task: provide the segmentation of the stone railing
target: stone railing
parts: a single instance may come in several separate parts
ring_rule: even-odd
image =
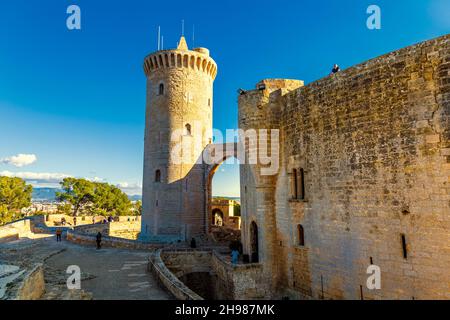
[[[22,270],[17,267],[5,275],[0,279],[0,300],[36,300],[41,298],[45,292],[45,286],[43,266],[40,262],[28,270]]]
[[[73,228],[73,232],[82,235],[93,236],[97,235],[98,232],[102,233],[102,235],[109,235],[109,224],[91,224],[89,225],[83,225],[77,226]]]
[[[153,253],[153,254],[150,258],[148,266],[149,270],[155,275],[160,284],[164,287],[176,298],[180,300],[204,300],[203,298],[190,289],[173,274],[166,266],[164,262],[161,257],[162,249],[160,249]]]
[[[221,292],[217,292],[219,299],[245,300],[262,299],[267,299],[270,295],[270,289],[266,284],[271,282],[264,278],[263,265],[259,263],[243,264],[233,264],[216,251],[213,251],[212,258],[212,269],[217,276],[218,280],[221,284]]]
[[[136,240],[140,232],[141,226],[139,221],[114,221],[114,222],[103,224],[96,224],[82,225],[74,227],[77,233],[85,235],[95,235],[100,232],[104,235],[117,238],[132,240]]]
[[[19,239],[19,238],[28,236],[32,233],[31,229],[32,229],[31,223],[29,219],[24,219],[14,222],[10,223],[0,227],[0,243]]]
[[[145,243],[140,241],[106,236],[102,236],[102,247],[114,248],[118,248],[140,250],[152,250],[160,248],[164,245],[163,244],[155,243]],[[67,240],[76,244],[94,246],[96,245],[96,238],[94,234],[93,235],[80,233],[78,227],[73,230],[67,230]]]
[[[262,270],[263,266],[259,263],[245,264],[233,264],[217,251],[213,249],[209,250],[171,250],[159,250],[153,254],[149,264],[149,267],[160,281],[164,287],[172,293],[177,299],[184,300],[196,299],[201,297],[179,279],[191,273],[201,273],[208,272],[212,277],[215,282],[213,286],[214,294],[214,298],[219,300],[226,299],[238,300],[267,299],[270,295],[270,291],[266,284],[269,283],[264,277]]]
[[[74,217],[70,215],[62,214],[51,214],[49,215],[42,216],[45,221],[45,224],[50,227],[55,226],[60,226],[61,221],[63,218],[66,220],[67,226],[74,226]],[[106,217],[98,215],[94,216],[76,216],[76,225],[78,226],[83,225],[87,225],[95,223],[100,223],[107,218]],[[114,222],[135,222],[140,223],[140,216],[119,216],[114,218]]]
[[[132,240],[136,240],[138,237],[140,233],[141,229],[141,223],[138,221],[129,221],[125,220],[125,221],[116,221],[109,224],[109,236],[111,236],[123,238]]]
[[[18,286],[17,293],[16,291],[14,300],[37,300],[42,297],[45,292],[45,286],[43,266],[42,264],[37,264],[34,268],[27,272],[24,278]]]

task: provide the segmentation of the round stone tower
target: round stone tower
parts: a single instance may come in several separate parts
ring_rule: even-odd
[[[193,237],[206,233],[207,224],[205,192],[206,188],[206,166],[202,161],[202,153],[206,146],[212,141],[213,83],[217,73],[217,65],[209,55],[209,50],[204,48],[189,50],[184,37],[182,36],[176,49],[158,51],[146,57],[144,63],[144,70],[147,77],[147,98],[144,161],[142,229],[140,239],[144,241],[159,241],[168,242],[180,240],[189,240]]]

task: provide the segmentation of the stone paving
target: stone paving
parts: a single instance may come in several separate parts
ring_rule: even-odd
[[[58,243],[53,236],[39,239],[23,239],[8,243],[0,244],[0,262],[4,264],[15,265],[25,269],[35,263],[44,262],[45,271],[46,293],[42,299],[54,299],[71,300],[84,299],[107,300],[113,299],[122,300],[162,300],[171,299],[170,295],[160,288],[151,274],[147,270],[147,263],[150,252],[146,251],[114,249],[109,248],[98,250],[94,247],[80,246],[64,241]],[[66,273],[67,267],[75,264],[81,268],[81,290],[68,290],[65,283],[69,274]]]

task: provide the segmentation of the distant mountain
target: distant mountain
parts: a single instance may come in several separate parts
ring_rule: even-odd
[[[128,198],[132,201],[142,201],[142,196],[140,195],[128,195]]]
[[[55,202],[56,200],[56,192],[62,192],[62,189],[56,188],[33,188],[32,199],[32,201],[37,202]],[[130,195],[128,196],[131,201],[135,201],[142,200],[142,196],[140,195]]]
[[[225,199],[232,200],[240,202],[240,197],[235,197],[219,196],[213,196],[213,199]]]
[[[52,202],[56,201],[56,192],[60,192],[63,190],[56,188],[33,188],[32,199],[34,201],[39,201]]]

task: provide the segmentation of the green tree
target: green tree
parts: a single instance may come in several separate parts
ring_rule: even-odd
[[[116,187],[112,185],[105,183],[96,183],[95,186],[93,205],[94,209],[115,216],[125,215],[129,215],[131,211],[132,207],[131,202],[128,197],[123,191]]]
[[[65,203],[63,204],[59,204],[58,207],[58,213],[60,214],[64,214],[69,215],[71,213],[72,209],[72,205],[69,203]]]
[[[105,183],[92,182],[85,179],[67,178],[61,182],[63,192],[57,194],[57,199],[68,203],[73,206],[73,215],[76,216],[79,212],[84,211],[99,215],[111,215],[115,216],[120,215],[126,215],[130,214],[132,206],[128,196],[120,189],[112,185]]]
[[[241,205],[239,203],[235,203],[234,206],[233,210],[234,216],[236,216],[240,217],[241,215]]]
[[[18,219],[22,218],[22,214],[19,212],[22,208],[30,206],[31,204],[32,186],[26,184],[26,183],[23,179],[12,177],[0,177],[0,223],[4,224]]]
[[[57,192],[56,194],[57,200],[64,202],[70,203],[73,207],[73,216],[77,216],[80,210],[81,210],[86,206],[93,202],[94,194],[94,183],[85,179],[69,178],[66,178],[60,183],[62,188],[63,192]]]
[[[12,177],[0,177],[0,204],[6,206],[7,211],[15,210],[19,210],[23,208],[31,205],[32,185],[27,185],[23,179]]]
[[[24,214],[23,216],[20,212],[11,211],[8,211],[6,206],[4,205],[0,205],[0,226],[23,218]]]
[[[139,200],[137,201],[133,204],[133,208],[134,214],[139,216],[142,215],[142,202],[143,201]]]

